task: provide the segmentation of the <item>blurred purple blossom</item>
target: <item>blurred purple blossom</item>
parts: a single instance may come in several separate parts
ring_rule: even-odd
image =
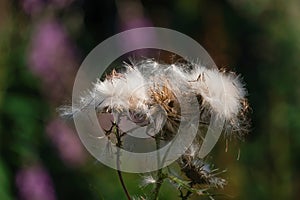
[[[84,163],[86,159],[86,154],[80,140],[74,131],[62,121],[59,119],[55,119],[49,123],[46,128],[46,130],[47,134],[57,148],[63,161],[68,165],[71,166],[76,166],[80,165]]]
[[[51,6],[58,9],[65,8],[70,5],[73,1],[74,0],[21,0],[21,5],[25,13],[29,15],[34,15],[41,12],[41,11],[46,8],[44,7]]]
[[[127,30],[140,27],[149,27],[153,26],[153,25],[150,19],[146,17],[143,6],[140,0],[124,0],[120,1],[116,1],[117,3],[117,7],[119,18],[118,29],[122,30]],[[148,40],[151,44],[151,41],[155,41],[156,37],[155,33],[146,31],[143,31],[143,33],[132,32],[130,33],[132,34],[128,35],[127,40],[123,42],[125,43],[119,44],[124,47],[122,48],[129,49],[133,45],[131,44],[137,45],[142,41]],[[147,50],[144,49],[142,52],[146,55]]]
[[[51,2],[56,6],[59,8],[64,8],[70,5],[74,0],[50,0],[50,2]]]
[[[144,10],[142,5],[140,1],[136,0],[125,0],[121,1],[117,1],[117,6],[119,17],[119,28],[122,30],[126,30],[139,27],[153,26],[151,20],[147,18],[144,14]]]
[[[35,14],[41,12],[41,11],[43,8],[45,4],[45,1],[41,0],[21,0],[21,5],[25,13],[28,14],[34,15]]]
[[[69,39],[66,31],[61,24],[53,20],[52,20],[39,24],[32,37],[30,48],[29,56],[28,60],[31,71],[42,79],[47,89],[47,94],[51,97],[55,99],[60,99],[66,92],[66,90],[70,90],[73,79],[75,72],[75,68],[78,64],[74,46],[71,43]]]
[[[25,200],[55,200],[56,198],[55,192],[54,190],[52,181],[48,173],[45,168],[39,165],[32,165],[34,166],[27,167],[20,170],[16,175],[16,185],[18,189],[20,197],[20,199]]]

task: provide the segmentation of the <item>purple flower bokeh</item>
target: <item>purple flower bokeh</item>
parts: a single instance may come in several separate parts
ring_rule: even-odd
[[[55,145],[56,146],[61,157],[65,164],[72,167],[80,165],[84,163],[86,159],[86,153],[82,145],[80,140],[74,131],[69,127],[62,121],[59,119],[55,119],[51,121],[50,122],[46,128],[46,132],[48,136]]]
[[[74,0],[50,0],[51,3],[54,3],[52,4],[59,8],[64,8],[70,5]]]
[[[56,197],[52,181],[48,173],[45,168],[40,165],[32,165],[34,166],[27,167],[20,170],[16,175],[16,185],[19,192],[20,199],[25,200],[54,200],[57,198]]]
[[[22,0],[20,1],[21,5],[21,6],[25,13],[29,15],[34,15],[41,12],[42,11],[48,6],[55,7],[53,8],[60,9],[65,8],[71,4],[74,0]]]
[[[125,0],[121,1],[117,1],[117,7],[119,20],[118,23],[118,29],[122,31],[140,27],[149,27],[153,26],[152,22],[149,18],[145,16],[144,9],[142,3],[138,0]],[[126,49],[131,49],[129,48],[133,46],[132,44],[137,45],[142,41],[148,40],[151,44],[151,41],[157,41],[156,36],[154,32],[143,31],[145,32],[143,33],[131,32],[131,33],[127,35],[126,41],[123,42],[119,45]],[[147,56],[147,49],[144,49],[140,52]]]
[[[152,24],[151,20],[147,18],[144,14],[144,10],[141,2],[140,1],[132,0],[122,0],[124,1],[119,1],[117,2],[117,6],[119,17],[119,27],[121,30],[125,30],[134,28],[139,27],[152,26]]]
[[[72,87],[73,79],[75,75],[75,70],[78,65],[78,60],[76,55],[76,51],[69,38],[66,31],[63,26],[59,23],[53,20],[49,20],[38,25],[33,35],[31,43],[28,61],[29,67],[34,74],[41,78],[44,84],[44,89],[46,94],[53,100],[58,101],[64,98],[66,91],[70,91]]]
[[[30,15],[34,15],[38,13],[43,9],[45,5],[45,1],[41,0],[21,0],[21,5],[25,13]]]

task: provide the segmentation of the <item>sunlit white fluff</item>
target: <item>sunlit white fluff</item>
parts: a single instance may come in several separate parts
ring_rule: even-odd
[[[94,91],[96,96],[102,103],[97,107],[101,109],[105,107],[120,109],[139,108],[143,107],[145,102],[148,98],[146,84],[143,77],[140,72],[136,69],[132,68],[128,68],[126,73],[122,74],[120,77],[112,77],[111,79],[107,79],[103,81],[98,80],[94,85]]]
[[[106,80],[102,82],[98,80],[96,84],[95,85],[95,91],[94,89],[95,94],[101,103],[98,107],[99,108],[109,107],[112,108],[119,108],[128,107],[128,102],[126,98],[125,98],[123,94],[125,93],[126,94],[127,92],[125,86],[124,88],[125,82],[126,81],[122,78],[116,78],[110,80],[106,79]]]
[[[149,85],[148,84],[143,76],[140,71],[136,68],[128,68],[128,70],[126,74],[125,75],[126,82],[125,87],[127,87],[127,95],[130,95],[126,97],[129,98],[132,104],[136,104],[137,107],[139,107],[143,106],[145,102],[149,99],[148,90]]]
[[[232,74],[228,74],[222,73],[215,69],[207,69],[198,65],[190,74],[189,79],[192,89],[197,93],[201,95],[204,101],[204,104],[208,104],[212,109],[215,112],[220,116],[218,117],[223,117],[228,120],[236,117],[241,109],[241,102],[245,97],[246,93],[244,88],[239,79],[239,77]]]
[[[115,73],[108,77],[103,81],[97,80],[90,92],[82,97],[76,109],[74,105],[71,113],[70,108],[60,109],[64,115],[71,115],[74,111],[78,111],[87,105],[95,103],[96,109],[101,110],[105,108],[120,110],[132,110],[146,113],[150,111],[153,103],[152,99],[153,93],[151,89],[167,85],[171,91],[176,93],[175,96],[181,95],[188,96],[193,96],[197,95],[201,97],[202,103],[201,108],[206,110],[208,114],[212,112],[216,114],[220,118],[222,118],[231,123],[230,126],[234,126],[238,129],[239,119],[239,115],[242,111],[244,105],[242,103],[245,98],[246,92],[238,76],[231,73],[225,73],[215,69],[209,69],[204,66],[194,63],[187,65],[183,63],[167,64],[161,64],[151,59],[147,59],[131,64],[124,65],[125,69],[125,73]],[[184,104],[189,102],[180,102]]]
[[[95,93],[99,103],[103,98],[100,108],[107,106],[113,108],[129,108],[135,106],[135,108],[143,107],[149,99],[149,89],[153,85],[158,83],[163,84],[167,82],[174,88],[186,93],[194,92],[202,97],[204,102],[203,106],[209,107],[213,111],[220,117],[230,120],[236,117],[241,109],[241,102],[245,97],[246,93],[239,79],[239,77],[232,74],[228,74],[220,72],[216,69],[209,69],[203,66],[196,64],[193,65],[191,70],[186,70],[182,64],[174,64],[170,65],[164,64],[160,64],[152,60],[146,60],[133,64],[133,66],[127,65],[126,68],[126,72],[120,77],[115,77],[103,81],[98,81],[95,85]]]
[[[204,66],[199,65],[194,63],[191,70],[187,70],[183,64],[178,64],[166,65],[162,66],[158,73],[165,77],[182,91],[191,90],[187,92],[192,91],[202,96],[204,102],[204,106],[210,107],[218,116],[229,120],[236,118],[241,109],[241,101],[245,98],[246,92],[238,76],[230,73],[223,73],[216,69],[209,69]],[[187,83],[191,87],[189,88],[185,87]]]
[[[143,179],[141,184],[139,185],[142,187],[144,187],[150,184],[155,184],[156,182],[156,181],[152,175],[146,175],[148,176],[143,176]]]

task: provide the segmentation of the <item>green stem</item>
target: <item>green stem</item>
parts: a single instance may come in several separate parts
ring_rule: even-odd
[[[154,200],[157,200],[158,198],[159,192],[161,188],[164,178],[163,176],[162,169],[159,169],[157,173],[158,179],[156,182],[155,187],[152,194],[152,198],[150,199]]]

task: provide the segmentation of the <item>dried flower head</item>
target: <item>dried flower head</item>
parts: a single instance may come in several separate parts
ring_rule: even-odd
[[[217,175],[223,172],[225,171],[223,171],[219,172],[218,169],[211,169],[210,165],[204,162],[204,160],[196,157],[192,157],[187,155],[183,155],[179,161],[180,165],[181,165],[181,169],[185,174],[191,181],[191,185],[195,185],[197,184],[204,185],[208,185],[209,187],[222,188],[227,184],[227,182],[224,178],[217,177]]]
[[[249,108],[245,96],[247,93],[239,77],[233,73],[222,72],[215,69],[209,69],[198,64],[187,64],[177,63],[169,65],[167,64],[160,64],[150,59],[134,63],[131,65],[127,64],[124,66],[126,70],[122,73],[114,71],[103,81],[97,80],[92,89],[87,95],[82,97],[77,107],[73,107],[73,112],[69,106],[60,108],[62,116],[70,116],[83,109],[88,105],[95,103],[96,110],[100,112],[115,112],[130,111],[130,113],[139,113],[140,117],[145,115],[148,117],[142,119],[151,121],[152,116],[158,104],[166,113],[167,119],[165,123],[165,130],[171,135],[175,135],[181,118],[180,105],[176,96],[181,95],[186,97],[191,96],[197,96],[199,101],[201,110],[200,114],[200,118],[203,122],[208,124],[212,113],[225,120],[225,131],[230,134],[231,133],[238,135],[247,131],[248,120],[245,114]],[[180,102],[184,104],[189,102]]]
[[[127,143],[123,145],[122,137],[131,129],[122,128],[124,122],[128,123],[129,121],[139,126],[147,126],[147,134],[154,138],[157,148],[163,143],[169,142],[177,133],[181,122],[187,122],[191,126],[198,127],[198,134],[193,143],[181,157],[178,161],[179,166],[185,177],[173,176],[169,172],[163,173],[160,168],[155,177],[151,176],[145,176],[141,185],[144,187],[150,184],[155,184],[154,192],[151,196],[157,197],[159,189],[162,184],[164,179],[169,179],[180,191],[182,199],[186,199],[193,193],[200,195],[210,195],[206,190],[210,188],[222,188],[227,184],[226,180],[218,176],[219,172],[208,164],[198,156],[203,140],[201,134],[205,132],[212,120],[220,120],[225,121],[224,128],[226,135],[230,137],[235,136],[239,137],[246,133],[248,128],[248,123],[247,112],[249,107],[245,96],[247,93],[243,85],[239,76],[231,72],[220,71],[216,69],[210,69],[196,63],[186,63],[162,64],[157,62],[152,59],[148,59],[123,65],[125,69],[123,72],[114,70],[102,80],[98,80],[93,84],[93,88],[89,91],[78,101],[77,105],[61,107],[60,110],[62,116],[71,117],[82,111],[88,107],[93,106],[99,115],[99,120],[108,114],[108,118],[112,118],[112,128],[107,130],[107,137],[117,139],[114,143],[119,147],[126,147]],[[195,113],[191,104],[195,96],[199,100],[194,102],[200,108],[199,115],[200,123],[194,124],[186,120],[184,116]],[[184,101],[179,101],[180,97],[184,97]],[[189,108],[182,111],[180,107]],[[136,199],[145,199],[143,196]],[[184,195],[183,190],[188,192]],[[216,115],[216,119],[211,117]]]

